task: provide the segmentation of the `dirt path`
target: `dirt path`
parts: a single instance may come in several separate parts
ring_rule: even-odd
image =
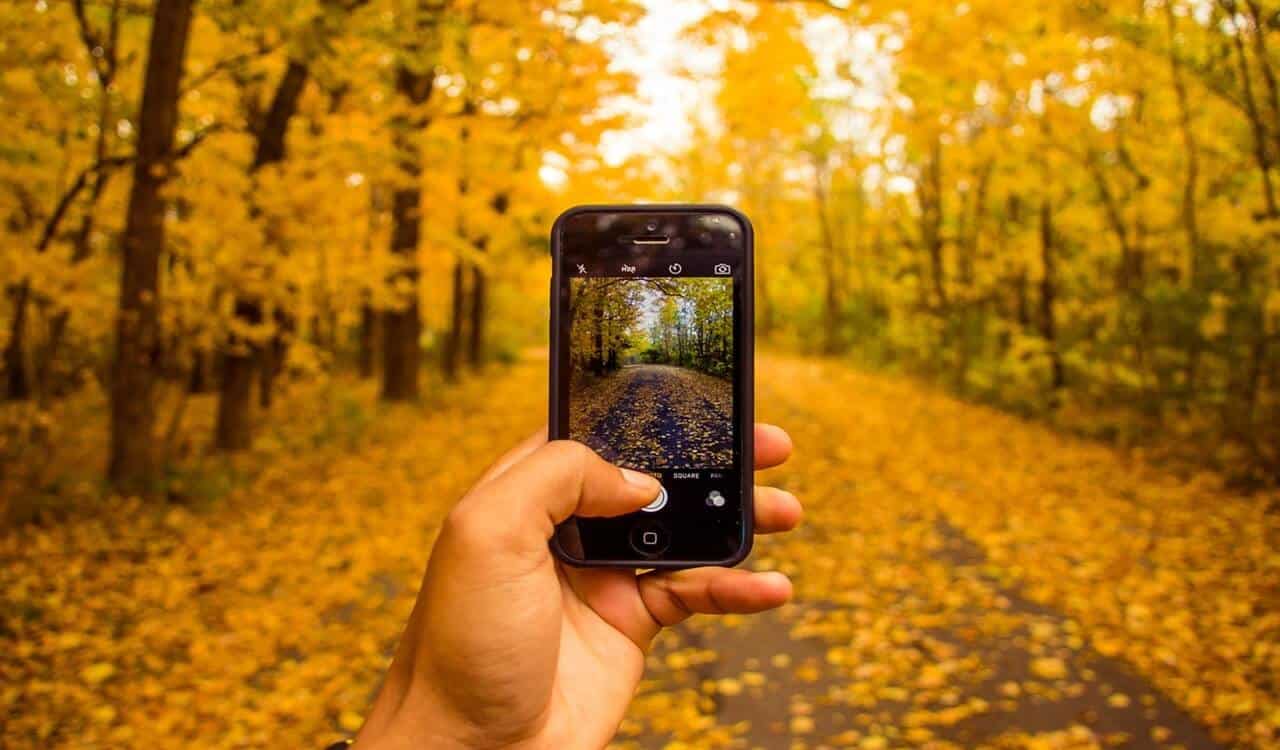
[[[612,461],[638,468],[686,468],[724,466],[732,464],[732,383],[680,367],[653,364],[627,365],[587,388],[581,396],[585,399],[609,399],[607,404],[586,406],[590,413],[603,415],[588,428],[584,441]]]
[[[800,748],[877,747],[969,748],[974,747],[1090,748],[1113,747],[1218,750],[1225,747],[1127,663],[1060,640],[1058,634],[1077,631],[1071,620],[1001,585],[983,570],[989,562],[978,547],[943,522],[934,559],[950,570],[947,590],[964,605],[914,633],[896,637],[926,655],[898,681],[870,690],[857,683],[857,675],[880,675],[903,655],[892,643],[855,662],[847,658],[846,612],[828,601],[801,599],[777,613],[734,621],[729,628],[712,619],[666,634],[651,663],[653,671],[667,673],[638,704],[642,716],[648,702],[685,689],[701,693],[700,714],[713,719],[722,736],[700,730],[694,743],[718,746],[784,750]],[[617,746],[663,749],[683,730],[638,731]],[[715,654],[692,671],[670,670],[708,652]],[[1003,621],[992,628],[991,614]]]

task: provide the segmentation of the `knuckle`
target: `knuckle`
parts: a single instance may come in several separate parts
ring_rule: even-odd
[[[589,469],[595,462],[600,460],[595,452],[583,443],[567,440],[557,440],[549,443],[545,447],[554,466],[559,467],[560,471],[554,472],[567,481],[569,487],[581,487]]]
[[[468,546],[478,544],[493,538],[496,531],[494,514],[488,514],[475,504],[465,500],[457,505],[448,513],[443,524],[441,533]]]

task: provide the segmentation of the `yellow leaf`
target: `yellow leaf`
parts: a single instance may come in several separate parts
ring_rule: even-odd
[[[81,675],[82,679],[92,685],[98,685],[105,681],[115,674],[116,669],[113,664],[105,662],[98,662],[82,670]]]
[[[716,684],[717,692],[722,695],[731,696],[739,695],[743,691],[742,683],[736,679],[730,678],[722,678]]]
[[[109,705],[95,707],[91,712],[92,717],[97,723],[107,724],[111,723],[117,717],[117,712],[115,708]]]
[[[1032,674],[1042,679],[1049,680],[1055,680],[1064,678],[1067,674],[1067,668],[1065,662],[1061,659],[1053,657],[1041,657],[1032,660],[1030,666]]]
[[[353,711],[347,710],[340,713],[338,720],[338,724],[344,731],[353,732],[358,731],[361,727],[363,723],[363,719],[361,715]]]

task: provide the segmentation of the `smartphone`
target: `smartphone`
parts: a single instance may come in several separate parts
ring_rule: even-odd
[[[659,497],[644,509],[619,518],[572,518],[559,526],[551,544],[557,557],[578,566],[666,568],[737,564],[749,554],[752,539],[753,401],[753,232],[749,220],[736,210],[720,205],[596,205],[571,208],[558,218],[552,230],[551,344],[549,429],[551,438],[581,441],[611,462],[655,476],[663,486]]]

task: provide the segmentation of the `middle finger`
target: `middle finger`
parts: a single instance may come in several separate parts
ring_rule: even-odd
[[[756,486],[753,493],[755,528],[757,534],[768,534],[789,531],[797,526],[803,515],[802,505],[792,493],[778,488],[765,486]]]

